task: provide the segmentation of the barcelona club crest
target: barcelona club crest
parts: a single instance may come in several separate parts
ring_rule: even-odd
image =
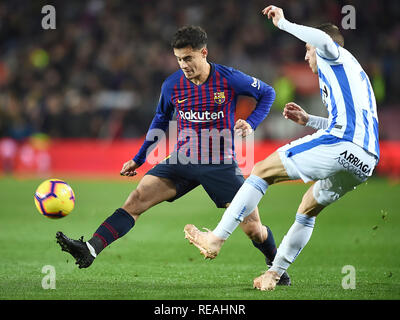
[[[214,99],[215,103],[219,104],[223,104],[225,101],[225,96],[224,92],[215,92],[214,95]]]

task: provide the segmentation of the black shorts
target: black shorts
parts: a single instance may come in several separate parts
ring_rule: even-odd
[[[171,202],[181,197],[201,184],[209,196],[214,202],[218,208],[225,208],[226,204],[231,202],[245,180],[235,160],[230,164],[182,164],[176,161],[173,164],[169,163],[171,158],[167,158],[149,170],[146,174],[169,179],[176,185],[177,196],[166,201]]]

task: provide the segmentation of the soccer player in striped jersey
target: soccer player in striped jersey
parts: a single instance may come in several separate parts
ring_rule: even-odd
[[[70,239],[59,231],[56,236],[62,249],[72,254],[80,268],[87,268],[99,253],[112,242],[126,234],[135,224],[142,213],[160,202],[176,200],[201,184],[218,208],[226,208],[245,181],[235,159],[233,140],[235,132],[245,135],[250,134],[267,115],[276,95],[273,88],[261,81],[230,67],[208,62],[207,35],[201,27],[188,26],[178,30],[174,36],[172,43],[173,50],[178,62],[180,69],[167,78],[162,85],[160,97],[156,112],[145,141],[135,157],[124,164],[120,174],[126,176],[134,176],[137,169],[143,164],[150,149],[155,143],[154,132],[166,131],[175,112],[177,116],[178,140],[173,153],[146,173],[135,190],[131,193],[123,206],[117,210],[102,223],[88,242]],[[276,247],[271,229],[261,224],[257,208],[253,208],[252,212],[241,224],[242,228],[252,241],[253,245],[263,253],[267,264],[271,265],[276,253]],[[236,103],[240,95],[252,97],[256,102],[255,108],[247,119],[240,119],[234,122]],[[290,285],[290,279],[286,273],[279,284]]]
[[[285,19],[282,9],[270,5],[262,11],[271,20],[275,26],[293,35],[306,43],[306,59],[313,73],[318,75],[322,100],[330,115],[327,119],[310,115],[302,108],[293,102],[286,104],[283,114],[286,118],[304,126],[310,126],[318,130],[313,134],[294,141],[280,148],[265,159],[254,166],[252,173],[238,192],[217,226],[213,231],[201,232],[193,225],[185,225],[185,230],[205,255],[215,257],[224,242],[240,223],[258,204],[270,185],[282,181],[301,179],[305,182],[316,181],[305,194],[298,208],[295,221],[281,242],[271,268],[262,275],[254,279],[253,286],[261,290],[273,290],[282,275],[295,259],[308,242],[312,233],[316,217],[325,207],[334,202],[363,182],[370,176],[379,160],[378,122],[375,97],[368,77],[353,55],[344,48],[344,40],[338,28],[331,24],[324,24],[316,28],[294,24]]]

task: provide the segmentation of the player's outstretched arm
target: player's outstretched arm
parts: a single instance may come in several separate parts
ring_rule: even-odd
[[[294,102],[290,102],[285,105],[283,112],[283,116],[288,119],[300,125],[304,126],[308,126],[318,130],[321,129],[326,129],[328,126],[328,119],[326,118],[316,116],[308,114],[307,112]]]
[[[330,59],[334,59],[338,58],[339,53],[338,48],[335,43],[330,36],[321,30],[314,28],[293,23],[289,22],[284,16],[283,10],[281,8],[271,5],[262,10],[263,15],[267,16],[268,19],[272,19],[273,24],[280,29],[292,34],[293,35],[306,43],[308,43],[318,49],[320,54],[324,57]]]

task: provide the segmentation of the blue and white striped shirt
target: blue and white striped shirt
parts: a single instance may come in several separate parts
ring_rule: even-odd
[[[319,81],[321,97],[329,113],[329,120],[326,132],[330,134],[354,143],[373,154],[379,159],[380,152],[379,150],[378,121],[376,101],[369,78],[358,62],[350,52],[338,45],[338,58],[328,59],[322,56],[321,52],[317,48],[317,60]]]

